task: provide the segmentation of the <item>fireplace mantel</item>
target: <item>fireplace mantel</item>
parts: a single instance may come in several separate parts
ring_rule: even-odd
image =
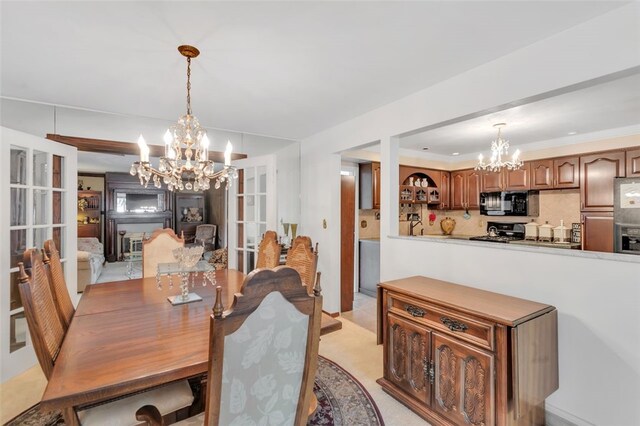
[[[112,262],[117,261],[118,228],[118,224],[129,224],[162,223],[164,228],[173,228],[173,197],[170,191],[163,188],[147,187],[142,186],[137,178],[125,173],[105,173],[105,179],[106,189],[105,193],[106,207],[106,224],[105,235],[106,257],[107,261]],[[117,193],[158,195],[163,202],[163,211],[146,211],[137,213],[126,211],[118,211],[117,198]]]

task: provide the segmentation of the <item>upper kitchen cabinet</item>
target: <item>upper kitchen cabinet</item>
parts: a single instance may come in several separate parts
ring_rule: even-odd
[[[373,163],[360,164],[359,169],[359,175],[360,189],[359,193],[360,197],[360,202],[359,209],[380,209],[380,181],[381,177],[380,172],[380,163],[376,162],[371,162]]]
[[[426,169],[408,166],[400,166],[399,170],[400,192],[399,200],[401,203],[414,204],[421,204],[440,205],[441,201],[441,190],[438,186],[441,182],[441,176],[443,172],[436,170]]]
[[[503,169],[499,172],[486,171],[481,173],[482,186],[482,192],[515,191],[530,190],[530,163],[526,162],[520,169],[514,170]]]
[[[451,173],[447,171],[441,171],[440,188],[440,209],[446,210],[450,208],[450,183]]]
[[[626,151],[626,177],[636,177],[640,176],[640,148],[631,149]]]
[[[530,164],[530,176],[531,180],[530,189],[542,190],[547,189],[559,189],[578,188],[580,184],[579,177],[579,157],[562,157],[557,158],[532,161]]]
[[[479,209],[479,205],[481,184],[481,172],[471,169],[461,170],[451,172],[450,185],[451,183],[450,199],[451,209]]]
[[[557,158],[553,160],[554,180],[554,188],[560,189],[577,188],[580,186],[580,178],[579,157],[563,157],[561,158]]]
[[[554,159],[546,159],[544,160],[540,160],[532,161],[530,167],[531,189],[541,190],[542,189],[552,189],[554,182]]]
[[[614,204],[614,178],[619,177],[625,177],[625,151],[614,151],[588,155],[580,157],[580,182],[581,204],[581,211],[612,211]]]

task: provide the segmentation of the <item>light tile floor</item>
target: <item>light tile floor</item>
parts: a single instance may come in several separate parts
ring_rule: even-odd
[[[353,310],[351,311],[341,313],[341,318],[345,318],[370,331],[376,334],[377,330],[377,317],[376,313],[377,305],[377,299],[366,295],[362,293],[355,293],[354,296]]]

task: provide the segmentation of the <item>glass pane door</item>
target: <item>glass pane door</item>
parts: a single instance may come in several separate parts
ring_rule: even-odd
[[[276,230],[275,160],[275,156],[264,156],[251,159],[240,160],[233,164],[238,166],[239,173],[237,185],[233,186],[229,193],[229,225],[231,231],[229,237],[229,267],[247,273],[255,268],[257,247],[263,235],[267,229]]]
[[[5,174],[0,185],[0,203],[10,207],[0,210],[0,217],[7,226],[0,226],[0,244],[4,245],[0,259],[0,272],[5,275],[1,281],[0,290],[0,339],[1,381],[5,380],[36,364],[18,286],[19,271],[17,263],[22,262],[24,250],[33,247],[42,249],[46,239],[53,239],[60,251],[67,284],[76,283],[76,258],[66,254],[76,252],[76,235],[75,216],[67,213],[74,210],[76,170],[76,152],[75,148],[2,127],[2,141],[0,159],[0,172]],[[72,296],[76,294],[75,289],[70,289]]]

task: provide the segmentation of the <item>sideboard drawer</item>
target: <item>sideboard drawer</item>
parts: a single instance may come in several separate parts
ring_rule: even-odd
[[[494,327],[493,323],[481,320],[420,300],[412,300],[401,295],[390,292],[387,295],[388,307],[388,311],[395,313],[406,318],[410,318],[415,321],[437,330],[441,330],[458,338],[469,342],[490,350],[494,350]]]

